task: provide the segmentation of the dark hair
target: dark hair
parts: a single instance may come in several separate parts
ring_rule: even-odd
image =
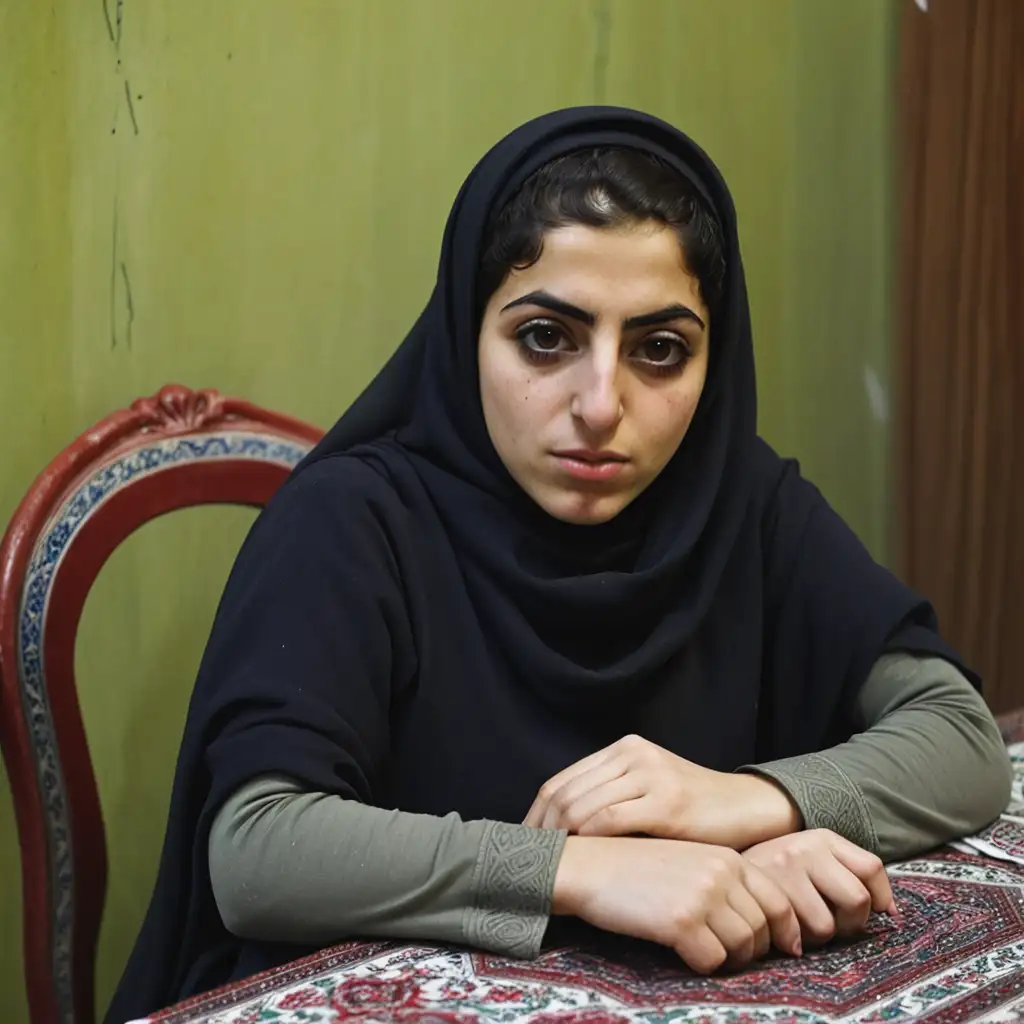
[[[631,221],[655,220],[677,230],[687,268],[698,280],[702,297],[713,315],[721,300],[726,268],[719,223],[710,208],[686,178],[659,158],[639,150],[615,147],[601,147],[572,152],[549,162],[531,175],[489,222],[478,282],[478,309],[482,309],[512,268],[525,269],[541,257],[544,231],[576,223],[597,227],[607,227]]]

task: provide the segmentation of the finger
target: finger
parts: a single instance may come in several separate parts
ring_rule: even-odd
[[[564,785],[612,756],[613,745],[604,748],[574,763],[550,778],[540,789],[523,823],[532,827],[539,827],[551,797]]]
[[[699,928],[682,930],[674,949],[682,960],[694,971],[701,974],[709,974],[723,966],[728,961],[728,952],[715,934],[707,924],[702,924]]]
[[[585,793],[577,800],[563,810],[558,827],[565,828],[583,835],[598,836],[623,835],[635,830],[630,827],[638,810],[642,813],[648,810],[647,802],[642,809],[635,807],[646,794],[643,780],[634,772],[610,780]]]
[[[723,904],[714,908],[708,916],[707,924],[727,952],[727,964],[735,967],[742,966],[753,960],[755,954],[756,940],[754,931],[748,921],[729,904]]]
[[[839,842],[834,841],[832,847],[835,857],[863,883],[870,895],[872,909],[879,912],[898,913],[890,881],[883,862],[880,858],[847,841]]]
[[[578,834],[582,835],[606,837],[625,836],[659,836],[664,826],[663,816],[659,816],[656,810],[658,802],[646,796],[623,801],[604,808],[591,817],[581,828]]]
[[[838,906],[834,907],[835,921],[835,931],[837,936],[844,937],[858,936],[864,933],[871,913],[869,901],[862,907],[856,907],[849,909]]]
[[[567,828],[572,830],[603,807],[608,798],[594,795],[621,784],[612,790],[613,800],[633,799],[643,793],[636,777],[626,775],[627,767],[619,758],[612,758],[598,765],[567,783],[552,796],[542,819],[542,828]],[[633,778],[628,785],[623,781],[628,778]],[[627,795],[615,796],[616,792]],[[583,810],[579,810],[582,802]]]
[[[761,959],[767,954],[771,946],[771,935],[766,916],[760,906],[747,889],[741,887],[737,887],[729,892],[727,899],[729,904],[747,923],[750,927],[754,938],[752,955],[752,959]]]
[[[797,867],[776,879],[783,889],[793,908],[800,926],[806,946],[817,946],[826,943],[835,936],[837,927],[835,915],[812,882],[805,869]]]
[[[757,902],[766,918],[773,943],[778,949],[796,956],[802,956],[802,941],[800,925],[790,899],[783,889],[759,869],[748,863],[743,876],[746,888]]]
[[[808,876],[815,889],[834,907],[835,930],[838,935],[852,935],[862,931],[871,913],[872,899],[870,892],[857,876],[836,857],[832,856],[814,860],[808,866]]]
[[[542,786],[523,820],[523,824],[529,827],[539,828],[545,811],[547,806],[547,798],[545,794],[545,788]]]
[[[614,744],[605,747],[573,763],[552,777],[546,785],[550,785],[553,792],[573,779],[597,766],[615,755],[617,751]]]

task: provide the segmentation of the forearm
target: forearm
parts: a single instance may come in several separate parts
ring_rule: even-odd
[[[744,772],[736,776],[734,781],[733,796],[742,808],[743,827],[728,844],[732,848],[741,851],[751,846],[803,830],[804,824],[801,807],[788,788],[768,773]]]
[[[220,912],[229,930],[246,938],[323,944],[353,935],[419,939],[470,945],[516,956],[536,956],[546,929],[555,874],[565,834],[488,821],[463,822],[455,813],[443,818],[384,810],[322,793],[307,793],[288,779],[263,778],[245,785],[220,809],[211,829],[209,851],[211,883]]]
[[[1000,814],[1008,799],[1013,773],[997,727],[982,698],[953,666],[938,659],[919,660],[904,654],[881,658],[858,698],[855,714],[863,729],[848,741],[825,751],[752,767],[787,790],[800,809],[806,828],[828,828],[888,860],[910,856],[981,828]]]

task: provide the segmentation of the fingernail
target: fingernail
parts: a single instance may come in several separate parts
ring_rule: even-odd
[[[794,953],[795,957],[802,957],[802,942],[800,938],[797,938],[793,945]]]

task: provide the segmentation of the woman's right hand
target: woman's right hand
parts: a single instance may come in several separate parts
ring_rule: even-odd
[[[599,928],[669,946],[695,971],[707,974],[723,966],[738,967],[765,955],[771,945],[797,956],[802,952],[800,926],[792,906],[782,890],[758,868],[732,849],[686,841],[616,837],[608,838],[568,836],[557,871],[552,912],[576,916]]]

